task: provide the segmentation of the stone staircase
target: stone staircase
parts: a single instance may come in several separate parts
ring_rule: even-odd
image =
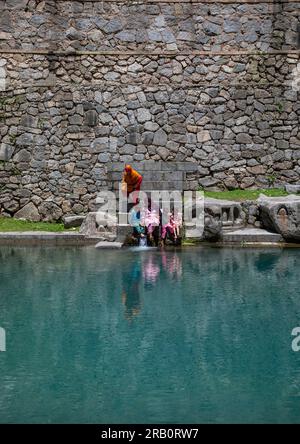
[[[198,183],[193,180],[198,173],[198,164],[190,162],[171,162],[153,161],[149,160],[144,162],[134,162],[130,164],[143,175],[143,179],[141,191],[145,192],[150,196],[151,191],[182,191],[198,189]],[[251,228],[246,228],[245,215],[239,202],[207,198],[205,200],[205,215],[209,215],[221,223],[223,238],[225,243],[236,242],[279,242],[282,240],[281,236],[262,230]],[[132,227],[126,223],[120,223],[115,227],[104,227],[101,223],[97,223],[96,216],[97,213],[90,213],[81,228],[80,232],[84,233],[89,239],[93,238],[97,241],[106,242],[114,242],[122,244],[127,236],[132,232]],[[107,169],[108,189],[116,191],[118,190],[124,168],[124,162],[107,163]],[[191,222],[185,224],[185,236],[191,238],[200,237],[196,228],[195,219]],[[122,208],[119,216],[124,216],[127,222],[128,212],[129,208]],[[118,194],[117,196],[117,210],[119,209]]]

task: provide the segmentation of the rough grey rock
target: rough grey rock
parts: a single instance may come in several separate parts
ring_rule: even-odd
[[[215,241],[220,241],[222,237],[222,223],[220,219],[215,218],[215,216],[211,214],[209,214],[209,210],[208,208],[205,212],[204,221],[204,225],[203,240],[217,242]]]
[[[44,220],[50,222],[59,221],[62,216],[62,209],[57,205],[53,202],[49,201],[43,201],[39,207],[39,212],[43,219]]]
[[[84,221],[86,216],[78,216],[72,215],[74,216],[65,216],[63,219],[64,227],[67,228],[80,227],[83,222]]]
[[[137,111],[137,118],[138,122],[143,123],[151,120],[151,114],[149,110],[145,108],[139,108]]]
[[[104,241],[99,241],[95,246],[95,248],[100,249],[118,249],[122,248],[122,242],[112,241],[114,242]]]
[[[134,42],[135,40],[135,32],[127,31],[123,30],[125,31],[118,32],[115,37],[120,40],[122,41],[129,42]]]
[[[87,236],[93,236],[100,235],[104,237],[109,237],[113,234],[116,234],[117,221],[116,217],[111,216],[105,212],[98,211],[96,212],[92,212],[88,213],[83,222],[80,229],[80,233],[84,234]]]
[[[300,242],[300,197],[298,196],[291,195],[281,198],[271,198],[261,195],[258,201],[260,208],[260,215],[262,223],[265,228],[275,232],[281,234],[284,239],[291,242]]]
[[[157,150],[157,152],[162,159],[165,160],[167,159],[169,155],[169,150],[164,147],[159,147]]]
[[[108,22],[102,29],[107,33],[111,33],[121,31],[123,27],[122,23],[119,19],[115,18],[114,18]]]
[[[154,145],[161,146],[165,146],[167,142],[167,135],[164,130],[160,129],[159,130],[155,132],[153,142]]]
[[[30,152],[24,149],[22,149],[18,152],[17,152],[13,158],[13,161],[18,162],[30,162],[31,158],[31,156]]]
[[[19,204],[17,200],[11,199],[3,204],[4,209],[10,213],[15,213],[19,208]]]
[[[14,151],[14,147],[10,145],[3,143],[1,143],[0,148],[0,161],[9,161],[12,156]]]
[[[92,126],[96,126],[98,121],[98,115],[97,111],[93,110],[87,110],[85,116],[85,124],[92,127]]]
[[[17,212],[13,215],[17,219],[23,219],[36,222],[41,220],[41,218],[37,208],[36,207],[32,202],[30,202],[27,204]]]
[[[298,185],[287,184],[286,186],[285,184],[285,190],[290,194],[295,194],[300,193],[300,184]]]

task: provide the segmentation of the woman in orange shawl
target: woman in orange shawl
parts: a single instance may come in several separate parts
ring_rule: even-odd
[[[142,182],[143,177],[135,170],[129,165],[127,164],[125,167],[122,180],[122,191],[125,192],[127,185],[127,197],[131,193],[135,191],[140,191],[140,187]]]

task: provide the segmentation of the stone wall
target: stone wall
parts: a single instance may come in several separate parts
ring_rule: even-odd
[[[64,214],[78,214],[95,209],[95,200],[98,190],[112,188],[120,175],[120,164],[132,162],[147,173],[144,182],[169,184],[173,189],[180,182],[184,189],[212,188],[263,187],[299,182],[300,166],[299,94],[290,87],[299,61],[298,30],[300,3],[271,3],[201,2],[164,2],[157,0],[146,2],[94,1],[44,1],[9,0],[0,2],[0,76],[4,79],[0,85],[0,202],[2,214],[33,215],[35,219],[57,220]],[[172,179],[167,172],[174,171]]]
[[[39,0],[1,0],[0,5],[3,11],[0,18],[1,40],[0,48],[6,50],[18,49],[27,50],[38,49],[69,51],[80,50],[132,50],[136,49],[177,51],[202,49],[207,50],[254,48],[264,51],[270,49],[291,49],[297,44],[298,36],[297,28],[299,19],[299,3],[287,1],[275,2],[268,0],[264,2],[254,1],[233,1],[220,0],[216,3],[208,0],[204,1],[177,0],[164,2],[160,0],[144,1],[140,0],[114,1],[101,0],[95,1]]]

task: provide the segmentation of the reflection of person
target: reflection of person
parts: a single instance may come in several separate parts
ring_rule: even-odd
[[[143,178],[137,171],[133,169],[131,165],[127,164],[125,167],[123,174],[122,181],[122,192],[125,193],[126,191],[126,185],[127,187],[127,197],[132,193],[136,191],[136,192],[140,191],[140,189]],[[135,196],[133,194],[133,200],[135,203],[136,199]]]
[[[171,277],[175,277],[177,278],[181,277],[182,273],[182,265],[180,256],[176,254],[168,255],[164,252],[162,254],[162,265],[163,269],[167,271]]]
[[[160,272],[160,268],[159,264],[155,261],[156,257],[155,255],[155,257],[151,254],[149,255],[148,255],[144,263],[143,264],[143,276],[145,283],[145,285],[150,284],[154,284],[156,281],[158,277]]]
[[[123,281],[122,302],[125,307],[125,317],[127,320],[131,320],[139,314],[141,309],[141,305],[140,292],[139,287],[141,279],[141,266],[140,261],[135,261],[132,267],[129,271],[124,273],[123,277]]]

